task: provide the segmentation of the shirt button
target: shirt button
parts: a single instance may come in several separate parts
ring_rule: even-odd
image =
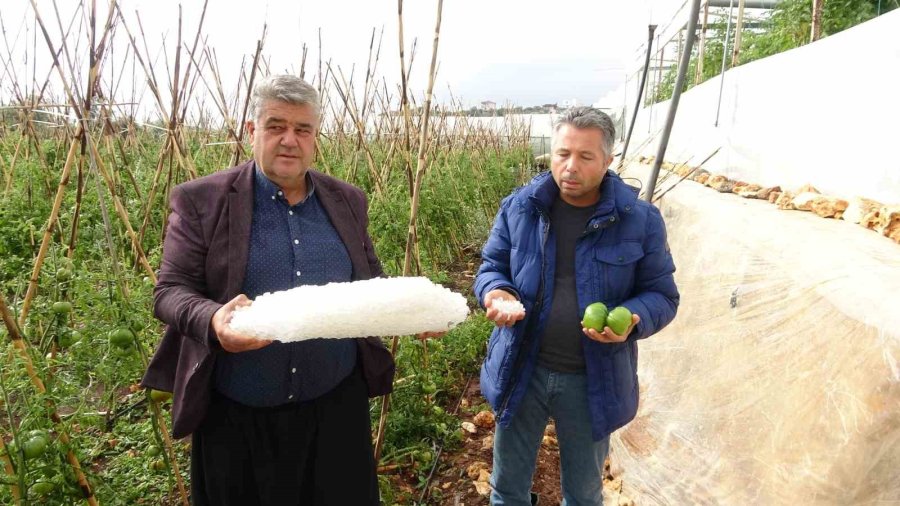
[[[597,229],[599,226],[599,224],[595,223],[593,226],[594,229]]]
[[[296,271],[296,276],[299,276],[297,277],[301,276],[301,271]]]
[[[291,210],[289,210],[288,214],[291,215],[293,215],[293,211]]]
[[[292,399],[293,398],[293,394],[292,394],[288,396],[288,399]]]
[[[276,196],[274,195],[271,197],[274,201],[276,198]]]
[[[296,368],[292,368],[291,370],[292,374],[295,373],[296,373]]]
[[[297,239],[296,239],[293,241],[295,245],[298,245],[299,244],[299,240]]]
[[[277,194],[278,196],[282,196],[283,194],[283,192],[282,191],[278,191]]]
[[[616,218],[615,217],[611,217],[609,220],[609,222],[615,222],[616,220]]]

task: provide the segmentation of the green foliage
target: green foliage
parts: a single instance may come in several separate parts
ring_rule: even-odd
[[[88,160],[80,168],[73,166],[38,284],[38,292],[22,331],[29,343],[32,361],[48,392],[37,396],[26,370],[1,326],[0,337],[0,436],[7,442],[28,440],[29,431],[39,430],[49,434],[46,450],[34,459],[25,459],[19,443],[11,453],[17,473],[14,478],[0,473],[0,505],[12,501],[8,482],[14,481],[28,493],[28,504],[82,504],[71,467],[65,461],[65,450],[48,418],[47,400],[52,400],[101,504],[177,504],[177,492],[159,429],[150,413],[147,394],[136,387],[148,358],[161,336],[162,326],[151,314],[153,286],[143,271],[105,185],[98,186]],[[519,168],[530,155],[527,148],[444,146],[430,150],[419,202],[417,260],[423,274],[439,282],[448,282],[460,262],[470,260],[485,238],[499,202],[525,176]],[[410,338],[402,338],[398,359],[398,385],[389,422],[382,462],[405,466],[424,479],[440,445],[451,446],[459,439],[459,420],[450,413],[467,378],[476,372],[491,325],[479,314],[444,337],[423,344]],[[10,189],[0,201],[0,288],[14,313],[20,310],[66,158],[68,143],[49,134],[41,143],[43,162],[34,151],[19,155]],[[324,140],[317,167],[362,187],[370,197],[370,230],[379,256],[390,274],[402,273],[411,201],[404,159],[385,142],[369,143],[378,170],[388,166],[383,195],[377,195],[365,157],[350,138]],[[164,138],[154,131],[143,131],[126,146],[103,147],[103,159],[135,232],[142,229],[147,198],[154,183],[158,157]],[[222,132],[195,132],[185,141],[199,176],[230,166],[231,146],[207,144]],[[159,267],[169,162],[166,158],[141,243],[151,265]],[[0,138],[1,174],[6,176],[19,135],[14,132]],[[110,343],[110,332],[129,328],[136,336],[135,344],[121,348]],[[187,444],[176,441],[175,452],[183,475],[190,468]],[[172,162],[171,185],[188,177]],[[78,214],[72,260],[66,258]],[[401,493],[386,485],[384,496],[400,498]],[[377,401],[372,412],[377,420]]]
[[[812,9],[811,0],[783,0],[776,5],[762,28],[744,28],[741,35],[742,40],[738,64],[744,64],[807,44],[810,40]],[[870,0],[829,0],[824,3],[821,27],[821,37],[826,37],[869,20],[879,15],[879,7],[882,14],[900,6],[897,0],[886,1]],[[709,24],[705,43],[702,82],[718,75],[721,70],[726,23]],[[677,66],[672,66],[662,78],[652,97],[653,103],[668,100],[672,95],[677,74]],[[694,87],[697,61],[699,53],[696,43],[682,92]],[[726,55],[727,69],[731,63],[731,55],[734,45],[734,32],[729,38],[729,49]]]

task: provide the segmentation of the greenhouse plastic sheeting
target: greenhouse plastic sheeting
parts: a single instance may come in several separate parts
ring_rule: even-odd
[[[677,267],[676,277],[682,297],[676,320],[660,333],[640,343],[639,368],[641,401],[636,420],[613,435],[610,455],[614,473],[623,479],[623,492],[639,505],[799,505],[900,504],[900,245],[850,222],[820,218],[809,212],[779,210],[769,203],[720,193],[687,180],[665,195],[660,205],[667,224],[669,242]],[[624,176],[642,177],[647,167],[633,164]],[[661,184],[665,189],[678,178],[672,177]]]
[[[872,198],[887,204],[900,203],[900,158],[897,154],[899,132],[896,126],[900,113],[900,10],[895,10],[870,21],[810,44],[729,70],[725,75],[719,123],[715,126],[720,77],[712,78],[682,95],[666,155],[666,161],[699,164],[717,149],[718,153],[703,166],[707,169],[735,179],[767,186],[779,185],[790,191],[809,182],[823,192],[848,199],[858,196]],[[640,111],[629,150],[631,154],[655,155],[669,107],[668,101]],[[637,93],[629,88],[628,97],[634,97]]]

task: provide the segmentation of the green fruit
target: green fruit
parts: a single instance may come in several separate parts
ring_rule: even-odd
[[[152,401],[159,402],[165,402],[172,398],[172,393],[158,390],[152,388],[150,392],[150,397]]]
[[[124,349],[131,347],[134,342],[135,337],[133,332],[130,329],[122,327],[112,331],[109,334],[109,340],[111,344],[119,348]]]
[[[154,445],[148,448],[147,452],[146,452],[148,456],[153,457],[160,455],[161,451],[161,450],[158,446]]]
[[[139,332],[143,329],[144,325],[140,322],[136,320],[132,320],[130,324],[130,328],[134,333],[138,333]]]
[[[72,271],[67,268],[63,267],[56,270],[56,276],[58,280],[62,281],[66,281],[71,279],[72,275]]]
[[[41,496],[45,496],[49,494],[54,490],[55,486],[54,482],[46,481],[38,481],[32,485],[29,489],[30,493]]]
[[[61,330],[57,339],[57,342],[60,348],[67,348],[71,346],[75,341],[73,338],[74,333],[68,329]]]
[[[72,311],[72,304],[67,301],[58,301],[53,304],[51,308],[52,312],[58,315],[66,315]]]
[[[22,445],[23,452],[26,459],[31,459],[38,458],[46,452],[48,444],[47,436],[41,435],[35,435],[26,440]]]
[[[164,470],[166,466],[163,460],[157,459],[152,462],[150,466],[152,470],[159,471]]]
[[[436,393],[437,389],[437,387],[435,383],[430,381],[425,383],[422,386],[422,390],[424,394],[430,395]]]
[[[599,332],[603,332],[604,328],[607,324],[607,320],[609,312],[605,304],[601,302],[595,302],[586,307],[582,322],[585,327],[595,330]]]
[[[619,306],[615,308],[609,313],[606,324],[614,333],[620,336],[625,334],[632,322],[632,313],[627,308]]]

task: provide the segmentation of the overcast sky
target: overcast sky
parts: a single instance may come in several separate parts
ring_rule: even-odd
[[[467,106],[487,99],[501,104],[535,105],[576,99],[581,103],[591,103],[623,82],[627,70],[632,70],[639,56],[638,47],[646,38],[646,27],[653,16],[659,17],[672,0],[445,0],[438,53],[439,71],[435,92],[438,100],[448,100],[448,89]],[[216,49],[226,83],[236,76],[243,56],[253,53],[264,23],[269,24],[264,53],[270,58],[272,72],[299,71],[302,43],[309,45],[307,69],[318,61],[318,31],[321,27],[323,56],[348,74],[355,63],[357,75],[364,72],[373,27],[383,38],[378,74],[384,76],[390,86],[399,82],[397,0],[272,0],[264,1],[210,0],[203,33],[208,37],[208,44]],[[408,54],[414,38],[417,42],[411,88],[420,95],[426,89],[438,0],[405,0],[404,5],[404,40]],[[163,35],[170,52],[177,32],[178,2],[162,0],[120,0],[132,30],[136,25],[135,11],[139,12],[151,53],[160,51]],[[7,38],[20,64],[24,47],[32,45],[31,10],[29,0],[0,0]],[[202,0],[184,0],[184,38],[192,38],[199,20]],[[40,11],[54,34],[59,34],[51,0],[37,0]],[[64,25],[71,16],[76,0],[59,0]],[[49,63],[49,52],[40,38],[37,45],[38,62]],[[98,0],[98,24],[105,16],[106,0]],[[8,96],[8,73],[0,83],[4,97]],[[0,41],[0,51],[5,55],[5,47]],[[47,73],[38,71],[39,80]]]

